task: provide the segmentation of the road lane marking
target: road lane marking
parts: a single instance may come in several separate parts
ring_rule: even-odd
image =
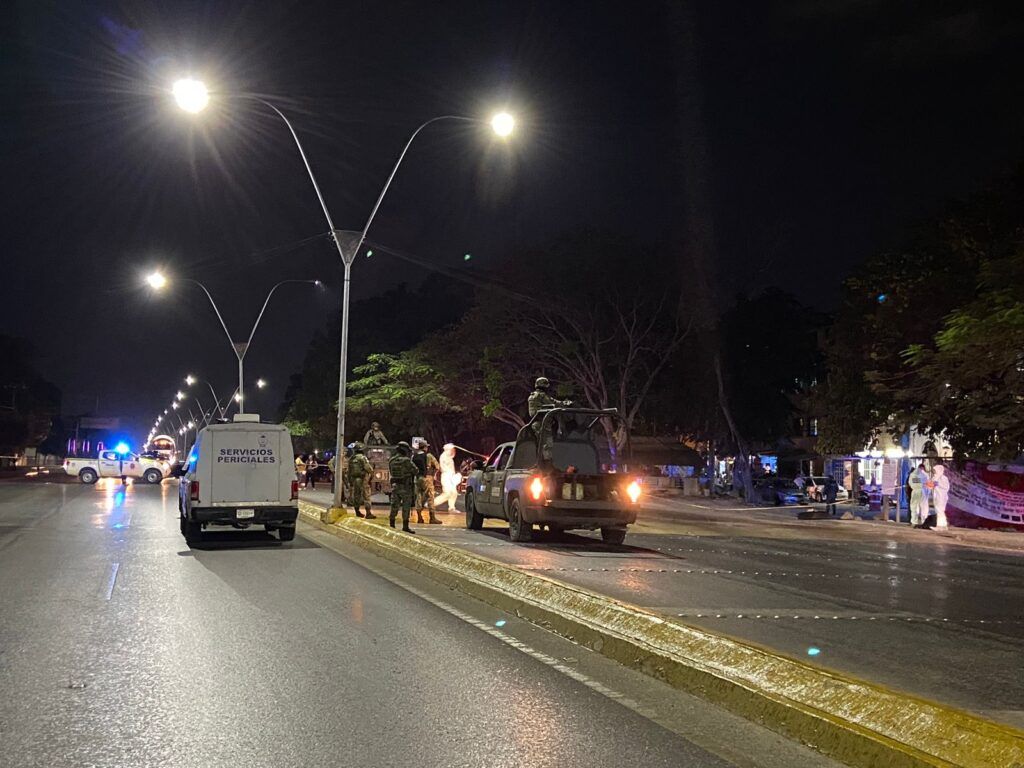
[[[109,568],[108,576],[104,592],[104,599],[109,601],[111,599],[113,590],[115,586],[116,581],[119,570],[119,563],[112,563]]]

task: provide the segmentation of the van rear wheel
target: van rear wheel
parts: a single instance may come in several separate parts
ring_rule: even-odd
[[[283,542],[292,541],[295,537],[296,529],[294,525],[283,525],[277,528],[279,539]]]
[[[188,544],[201,543],[202,539],[202,527],[199,521],[184,519],[182,519],[183,530],[183,534]]]

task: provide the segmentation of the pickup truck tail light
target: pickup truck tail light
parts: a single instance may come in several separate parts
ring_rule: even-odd
[[[199,501],[199,481],[190,481],[190,500],[195,501]]]
[[[538,501],[542,499],[544,495],[544,484],[542,478],[538,477],[534,477],[531,481],[529,487],[529,491],[532,498]]]
[[[627,487],[626,491],[632,503],[637,503],[641,495],[641,487],[638,482],[634,480]]]
[[[291,483],[291,491],[290,500],[296,500],[298,497],[299,484],[297,480],[293,480]]]

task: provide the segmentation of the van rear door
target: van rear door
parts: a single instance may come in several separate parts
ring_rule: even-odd
[[[211,430],[213,438],[212,453],[212,478],[210,502],[214,505],[245,504],[277,504],[288,501],[281,499],[281,439],[285,432],[279,428],[269,429],[260,429],[260,425],[238,425],[234,428]]]

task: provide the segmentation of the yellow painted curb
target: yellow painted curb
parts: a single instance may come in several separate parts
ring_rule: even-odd
[[[973,768],[1024,768],[1024,732],[933,702],[852,677],[814,667],[751,644],[672,621],[629,604],[420,537],[412,537],[348,516],[335,526],[320,523],[320,508],[300,501],[300,513],[318,527],[484,601],[554,631],[633,668],[709,700],[850,765],[904,767],[969,766]]]

